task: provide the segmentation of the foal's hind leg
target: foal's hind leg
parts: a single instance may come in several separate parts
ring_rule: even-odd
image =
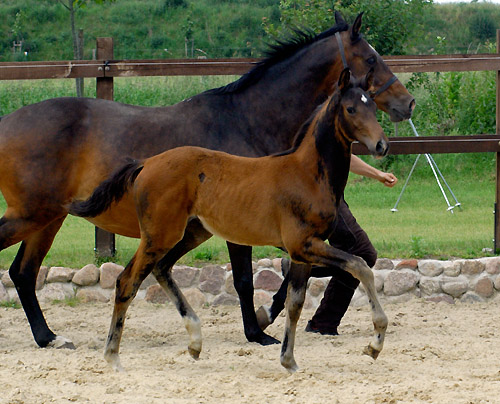
[[[286,302],[286,314],[285,332],[281,351],[280,362],[289,372],[294,373],[298,368],[293,353],[297,323],[299,319],[305,298],[307,286],[307,282],[310,276],[311,265],[299,264],[292,262],[290,266],[289,275],[289,281]]]
[[[194,359],[198,359],[202,348],[201,323],[198,317],[173,279],[171,275],[171,267],[168,259],[165,256],[158,264],[153,271],[154,274],[159,284],[163,287],[169,298],[175,305],[183,320],[187,331],[190,337],[190,342],[188,346],[188,351]]]
[[[75,348],[71,341],[55,334],[49,329],[38,302],[35,291],[37,275],[41,264],[52,244],[54,238],[61,226],[66,216],[61,217],[44,227],[39,223],[21,219],[12,219],[5,216],[0,221],[0,250],[18,242],[22,237],[24,239],[10,268],[9,274],[15,285],[17,292],[30,325],[35,341],[40,347]]]
[[[118,278],[116,283],[115,302],[110,328],[105,348],[104,355],[107,362],[117,371],[123,371],[119,358],[119,347],[122,335],[127,310],[135,296],[142,282],[153,269],[161,255],[149,252],[145,253],[145,244],[142,240],[137,251],[132,259]]]

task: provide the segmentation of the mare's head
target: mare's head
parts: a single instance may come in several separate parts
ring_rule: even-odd
[[[396,122],[411,118],[415,103],[414,98],[397,79],[378,53],[362,36],[360,32],[362,21],[362,12],[357,17],[352,25],[346,30],[341,32],[336,36],[340,52],[344,54],[343,60],[344,68],[349,67],[352,73],[356,77],[362,77],[366,75],[368,71],[373,70],[373,78],[370,88],[366,89],[370,96],[374,101],[379,109],[389,114],[392,121]],[[336,12],[335,17],[338,24],[345,22],[340,14]]]
[[[374,101],[370,97],[366,91],[372,85],[373,77],[373,73],[371,69],[363,80],[358,81],[351,77],[350,69],[346,68],[341,73],[338,84],[338,88],[332,97],[327,108],[335,112],[336,131],[335,129],[336,136],[342,136],[344,141],[351,142],[358,141],[364,144],[374,157],[382,157],[386,155],[389,149],[389,144],[386,136],[376,117],[376,106]]]

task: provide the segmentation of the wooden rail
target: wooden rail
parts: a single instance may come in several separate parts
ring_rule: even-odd
[[[97,60],[37,62],[8,62],[0,63],[0,80],[83,78],[97,78],[97,98],[113,99],[113,78],[140,76],[242,75],[258,63],[260,59],[247,58],[229,59],[172,59],[150,60],[115,60],[113,56],[113,38],[97,38]],[[384,60],[394,73],[464,71],[497,71],[496,135],[484,134],[472,136],[449,136],[403,137],[391,138],[390,154],[456,153],[483,152],[495,152],[497,164],[494,240],[494,251],[500,251],[500,209],[496,209],[500,204],[500,30],[497,30],[497,54],[461,55],[426,55],[404,56],[383,56]],[[114,255],[114,235],[96,228],[96,251],[99,256]],[[355,142],[353,148],[354,154],[368,154],[367,148]]]

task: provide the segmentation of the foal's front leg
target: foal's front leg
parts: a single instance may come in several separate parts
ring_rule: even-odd
[[[281,350],[280,363],[291,373],[299,370],[293,354],[297,323],[300,317],[305,298],[307,286],[307,282],[310,276],[311,266],[308,265],[291,262],[289,273],[289,280],[286,303],[286,313],[285,332]]]
[[[306,243],[308,247],[303,251],[303,258],[314,264],[325,266],[336,266],[348,272],[362,283],[370,303],[372,312],[372,319],[374,326],[374,336],[372,342],[365,348],[364,353],[370,355],[373,359],[377,358],[383,347],[388,320],[379,302],[376,291],[373,273],[371,269],[362,258],[349,254],[331,246],[319,239],[313,239],[310,243]]]

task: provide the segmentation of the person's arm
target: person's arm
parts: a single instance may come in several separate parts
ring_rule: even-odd
[[[350,171],[355,174],[375,179],[383,184],[388,187],[393,187],[398,181],[397,177],[390,173],[383,172],[368,164],[358,157],[354,155],[351,156]]]

